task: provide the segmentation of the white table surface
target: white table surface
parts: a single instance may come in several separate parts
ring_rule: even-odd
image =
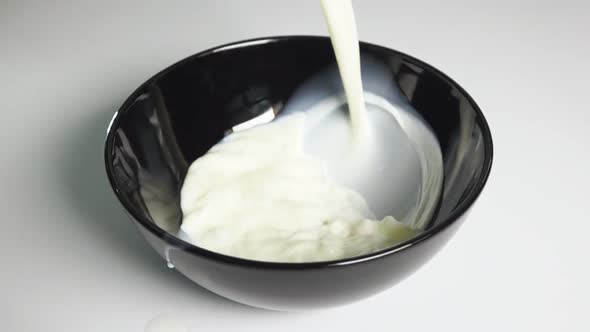
[[[0,33],[1,187],[2,228],[0,232],[0,331],[142,331],[149,320],[161,314],[173,314],[186,322],[192,331],[331,331],[589,331],[590,286],[590,247],[589,188],[590,88],[590,3],[586,1],[433,1],[355,0],[361,39],[405,51],[442,69],[470,92],[486,114],[495,139],[495,161],[489,182],[467,221],[448,245],[427,265],[401,284],[375,297],[350,306],[308,313],[278,313],[249,308],[213,295],[168,268],[140,237],[113,197],[103,172],[103,139],[108,120],[127,95],[156,71],[192,53],[223,43],[254,37],[284,34],[326,34],[317,0],[283,1],[270,0],[112,1],[5,1],[0,2]]]

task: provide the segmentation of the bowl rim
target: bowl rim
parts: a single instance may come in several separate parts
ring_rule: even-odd
[[[284,35],[253,38],[229,43],[213,47],[184,58],[163,69],[148,79],[130,94],[119,109],[114,114],[107,128],[104,152],[106,173],[111,187],[120,202],[131,217],[152,234],[170,245],[182,248],[182,250],[217,261],[254,268],[279,269],[309,269],[335,267],[361,263],[374,260],[401,252],[417,245],[440,233],[456,221],[467,212],[480,195],[489,177],[493,159],[493,145],[492,136],[487,122],[480,108],[471,96],[457,83],[446,74],[429,64],[412,56],[387,47],[361,41],[361,49],[365,47],[376,48],[386,52],[398,54],[407,60],[431,71],[444,79],[463,94],[477,115],[476,121],[482,132],[485,151],[482,172],[475,184],[460,204],[455,207],[448,217],[432,228],[418,235],[391,247],[367,254],[337,260],[295,263],[259,261],[225,255],[199,247],[183,240],[165,231],[152,222],[136,214],[127,200],[118,189],[113,173],[112,164],[113,158],[111,153],[116,130],[122,116],[145,88],[171,71],[195,59],[219,52],[233,50],[255,45],[296,40],[300,41],[313,40],[322,40],[330,42],[329,37],[318,35]]]

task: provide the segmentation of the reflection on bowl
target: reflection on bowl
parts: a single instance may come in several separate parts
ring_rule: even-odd
[[[486,122],[479,108],[468,94],[452,80],[434,68],[410,56],[382,47],[365,43],[360,44],[362,55],[371,57],[387,70],[406,103],[416,110],[432,129],[441,148],[444,166],[442,194],[435,213],[421,233],[408,241],[382,251],[358,257],[327,262],[305,263],[275,263],[254,261],[221,255],[195,246],[175,237],[181,221],[179,192],[189,164],[204,153],[234,128],[271,110],[279,114],[291,97],[307,79],[333,65],[335,61],[329,38],[323,37],[291,36],[256,39],[223,46],[194,55],[175,64],[152,77],[132,94],[115,115],[108,129],[105,151],[106,170],[115,194],[150,245],[172,266],[198,284],[220,295],[245,304],[263,308],[281,310],[304,310],[345,304],[368,297],[390,287],[419,268],[452,236],[482,190],[489,174],[492,162],[492,139]]]

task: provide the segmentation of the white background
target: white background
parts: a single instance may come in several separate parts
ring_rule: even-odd
[[[283,34],[326,34],[318,0],[266,1],[28,1],[0,1],[0,81],[1,203],[0,327],[1,331],[142,331],[149,320],[161,314],[173,314],[186,322],[192,331],[320,331],[589,331],[590,285],[590,226],[588,194],[590,163],[587,145],[590,141],[590,82],[590,4],[586,1],[435,1],[355,0],[361,39],[404,51],[436,66],[458,81],[476,99],[487,117],[495,140],[495,161],[489,183],[461,230],[433,260],[403,283],[369,300],[342,308],[306,313],[278,313],[249,308],[214,296],[165,266],[164,262],[144,243],[115,200],[105,179],[102,157],[103,139],[109,118],[132,90],[155,72],[188,55],[219,44],[247,38]]]

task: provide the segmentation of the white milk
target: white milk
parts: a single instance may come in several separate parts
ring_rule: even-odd
[[[265,121],[261,118],[240,127],[190,166],[181,191],[181,204],[183,219],[179,236],[201,247],[227,255],[263,261],[290,262],[323,261],[357,256],[389,247],[408,239],[424,227],[433,212],[439,196],[442,180],[442,159],[436,139],[427,125],[407,103],[393,82],[389,69],[377,62],[362,61],[362,74],[357,33],[350,1],[338,0],[322,0],[322,6],[331,36],[339,70],[328,68],[304,84],[288,102],[279,118],[268,124],[253,126]],[[369,91],[363,91],[363,80]]]

